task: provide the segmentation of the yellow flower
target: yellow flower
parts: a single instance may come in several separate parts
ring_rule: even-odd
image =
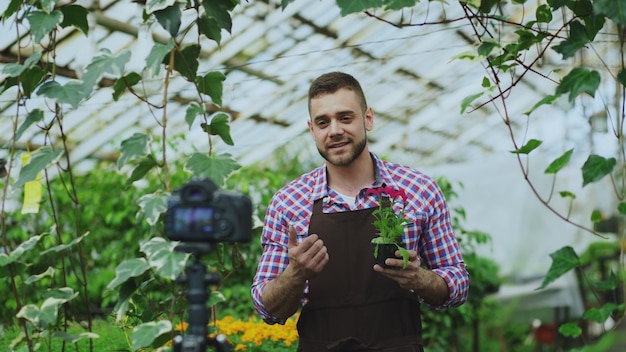
[[[250,343],[259,346],[263,346],[264,342],[271,341],[278,343],[283,342],[286,346],[290,346],[299,339],[296,326],[298,315],[288,320],[284,325],[269,325],[264,322],[258,317],[252,317],[246,321],[238,320],[231,316],[226,316],[216,322],[217,332],[228,336],[231,341],[235,336],[239,337],[242,343],[236,346],[236,350],[241,351],[245,351],[245,344]]]

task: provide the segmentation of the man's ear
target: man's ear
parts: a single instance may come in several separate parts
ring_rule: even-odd
[[[365,113],[364,119],[366,120],[364,122],[366,131],[370,131],[373,129],[374,121],[374,113],[372,108],[370,107],[368,107]]]

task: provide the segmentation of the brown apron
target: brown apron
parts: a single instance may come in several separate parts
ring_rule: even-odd
[[[314,279],[309,280],[309,300],[302,311],[297,325],[300,338],[297,352],[352,351],[416,352],[422,351],[420,307],[416,296],[407,290],[403,289],[395,282],[374,271],[373,249],[370,242],[374,235],[372,209],[326,214],[322,213],[322,200],[316,200],[314,205],[308,233],[318,235],[324,242],[328,250],[330,260],[324,270]]]

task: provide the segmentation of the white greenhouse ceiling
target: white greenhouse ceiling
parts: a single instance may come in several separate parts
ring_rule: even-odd
[[[419,25],[399,28],[361,12],[342,17],[335,1],[296,0],[282,10],[280,0],[265,1],[243,1],[234,9],[232,33],[224,32],[220,47],[213,42],[203,42],[199,72],[220,71],[226,74],[221,110],[230,113],[233,119],[231,131],[235,146],[217,143],[218,152],[230,153],[243,165],[269,159],[275,150],[285,147],[307,158],[317,155],[307,130],[306,92],[312,79],[327,71],[346,71],[359,79],[376,116],[374,132],[370,133],[371,150],[409,165],[426,166],[470,161],[513,150],[510,133],[503,121],[503,111],[489,104],[476,111],[461,111],[462,99],[482,91],[481,83],[486,73],[481,63],[454,58],[464,53],[476,51],[475,36],[466,20],[451,20],[463,16],[461,7],[452,0],[448,5],[424,0],[413,9],[382,15],[390,22],[397,22],[400,15],[414,23],[436,22],[449,18],[447,23]],[[132,57],[125,70],[140,72],[146,67],[145,59],[155,41],[164,40],[163,30],[157,23],[143,24],[141,2],[124,0],[78,0],[79,4],[89,9],[89,37],[74,29],[59,33],[56,57],[59,77],[79,78],[84,68],[100,51],[107,50],[114,54],[132,48]],[[102,81],[98,89],[76,109],[67,108],[63,115],[65,132],[69,139],[70,155],[74,163],[105,158],[115,160],[121,141],[138,132],[157,132],[161,129],[155,121],[157,113],[131,94],[122,95],[117,102],[113,100],[111,82]],[[598,148],[594,140],[605,138],[590,132],[588,116],[593,113],[594,102],[585,113],[564,103],[541,107],[529,118],[524,114],[545,95],[554,93],[555,86],[528,77],[513,88],[507,107],[519,143],[532,138],[543,140],[546,153],[557,155],[575,145],[587,149]],[[168,135],[187,133],[186,142],[177,148],[180,153],[208,149],[207,137],[197,125],[190,129],[185,120],[185,110],[194,94],[182,77],[174,77],[169,88]],[[13,89],[0,94],[0,159],[7,154],[18,108]],[[17,61],[18,46],[26,47],[27,43],[15,43],[15,21],[9,17],[0,24],[0,73],[5,64]],[[42,130],[29,129],[18,141],[20,149],[58,143],[59,133],[52,129],[47,137]],[[51,102],[34,94],[26,109],[50,110]],[[552,74],[561,62],[559,56],[551,63],[551,54],[540,67],[546,75]],[[609,63],[617,58],[599,46],[600,55]],[[532,14],[539,1],[528,1],[524,11]],[[161,86],[146,88],[155,92],[151,99],[156,101],[161,93]],[[0,0],[0,10],[4,10],[10,1]],[[607,48],[618,44],[604,39]],[[8,76],[0,74],[0,85]]]

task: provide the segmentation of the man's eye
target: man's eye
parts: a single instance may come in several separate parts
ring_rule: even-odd
[[[318,121],[317,124],[318,127],[325,127],[328,123],[325,121]]]

